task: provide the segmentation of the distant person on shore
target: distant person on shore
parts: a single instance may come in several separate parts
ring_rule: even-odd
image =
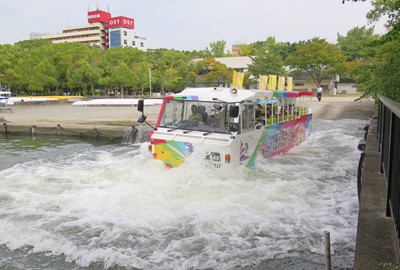
[[[323,89],[320,84],[319,87],[317,89],[317,95],[318,101],[321,101],[321,97],[323,92]]]

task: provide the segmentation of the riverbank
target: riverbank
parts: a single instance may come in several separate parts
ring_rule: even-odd
[[[13,124],[36,125],[58,124],[67,125],[118,126],[131,126],[132,123],[137,123],[137,120],[141,114],[135,106],[98,106],[94,107],[74,106],[64,103],[53,104],[38,106],[12,106],[12,113],[5,111],[0,111],[0,117],[4,117],[7,123]],[[319,103],[315,96],[313,99],[313,119],[324,119],[328,120],[347,119],[367,119],[371,118],[374,108],[374,101],[353,102],[359,96],[354,96],[342,95],[344,96],[324,97]],[[149,122],[156,123],[158,116],[161,106],[159,105],[145,106],[145,113]]]

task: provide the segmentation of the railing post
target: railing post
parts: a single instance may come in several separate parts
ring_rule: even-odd
[[[325,251],[325,270],[331,270],[331,256],[330,239],[330,233],[329,231],[325,231],[324,233]]]
[[[400,171],[399,167],[400,159],[400,104],[383,96],[379,95],[379,101],[378,130],[379,134],[378,138],[379,142],[379,149],[381,153],[381,171],[385,179],[387,190],[386,216],[392,217],[395,231],[398,250],[399,252],[400,218]]]

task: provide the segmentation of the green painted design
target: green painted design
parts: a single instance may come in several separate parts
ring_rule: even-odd
[[[162,162],[169,164],[171,166],[176,168],[177,167],[178,167],[175,163],[168,159],[163,159],[160,161],[164,161]]]
[[[165,151],[169,151],[171,152],[173,157],[175,160],[178,159],[182,159],[181,155],[177,154],[174,149],[173,149],[167,144],[162,143],[163,146],[164,144],[164,149]],[[174,148],[178,149],[180,148],[176,146],[178,145],[173,145],[173,142],[169,142],[171,143],[171,146],[176,147]]]

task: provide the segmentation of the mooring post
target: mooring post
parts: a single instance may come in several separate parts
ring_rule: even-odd
[[[132,126],[131,135],[131,143],[134,143],[136,139],[137,133],[138,130],[137,130],[135,126]]]
[[[59,124],[57,124],[57,129],[56,127],[57,135],[60,135],[61,131],[61,125]]]
[[[34,136],[35,128],[37,126],[33,125],[31,128],[31,135]]]
[[[95,127],[92,132],[93,132],[93,136],[96,140],[97,139],[98,131],[96,127]]]
[[[325,245],[325,270],[331,270],[331,256],[330,239],[330,233],[329,231],[325,231],[324,233]]]

